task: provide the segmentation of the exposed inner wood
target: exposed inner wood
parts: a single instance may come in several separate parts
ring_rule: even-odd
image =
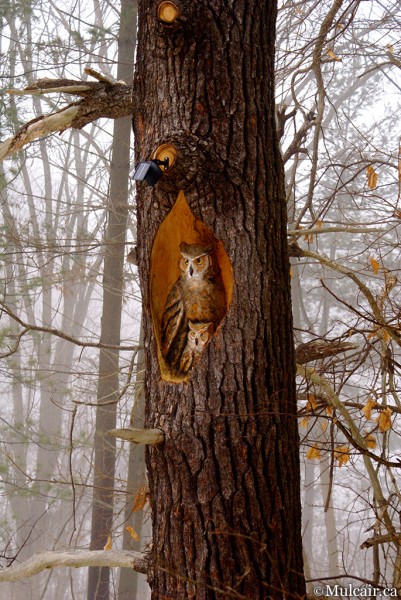
[[[214,254],[219,265],[226,293],[227,308],[230,304],[233,290],[233,278],[231,264],[223,245],[213,234],[208,227],[193,215],[186,200],[184,192],[180,191],[175,204],[162,223],[156,235],[152,249],[150,275],[150,290],[152,317],[158,348],[158,357],[162,379],[166,381],[179,382],[188,378],[178,378],[173,374],[163,358],[160,348],[161,344],[161,320],[167,297],[172,287],[179,277],[179,264],[180,252],[179,248],[181,241],[190,244],[214,244],[215,249]]]

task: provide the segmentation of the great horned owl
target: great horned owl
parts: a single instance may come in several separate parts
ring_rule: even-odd
[[[206,323],[201,322],[199,323],[193,323],[190,319],[188,322],[188,327],[187,342],[180,359],[180,370],[182,374],[187,374],[194,363],[199,357],[212,337],[214,330],[214,326],[212,322]]]
[[[226,295],[218,264],[213,258],[213,245],[189,244],[182,242],[180,246],[181,256],[179,262],[180,275],[167,297],[161,323],[161,349],[163,357],[172,370],[178,372],[180,368],[180,360],[187,343],[188,331],[188,322],[197,323],[212,323],[214,331],[226,313]]]

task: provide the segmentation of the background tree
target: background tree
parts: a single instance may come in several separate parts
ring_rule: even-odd
[[[16,564],[38,551],[69,546],[86,547],[89,543],[92,500],[94,397],[96,393],[97,358],[101,309],[100,296],[103,257],[110,245],[105,243],[108,202],[110,129],[92,124],[85,132],[72,131],[62,140],[46,140],[4,165],[2,173],[2,324],[1,333],[3,417],[2,479],[5,492],[2,554],[5,564]],[[50,75],[63,79],[82,74],[90,56],[100,55],[107,77],[115,62],[118,15],[110,6],[100,5],[90,14],[90,7],[79,7],[72,19],[65,19],[69,8],[46,5],[48,17],[45,30],[39,36],[41,4],[26,4],[24,12],[11,2],[8,11],[3,12],[2,47],[9,59],[3,63],[3,88],[14,88],[17,81],[28,86],[46,66]],[[86,588],[85,572],[55,574],[49,571],[26,584],[13,584],[7,592],[9,599],[29,596],[33,598],[76,596],[78,588]],[[124,518],[118,518],[127,503],[133,504],[126,492],[128,453],[117,443],[117,490],[112,486],[116,512],[110,530],[117,546],[122,535]],[[130,266],[124,273],[124,294],[133,301],[124,307],[123,322],[130,334],[123,338],[121,345],[135,350],[140,318],[134,294],[139,294]],[[21,124],[16,115],[32,111],[37,118],[50,107],[56,109],[58,102],[33,95],[33,103],[12,96],[2,133],[5,138]],[[119,401],[118,423],[128,422],[131,408],[125,402],[124,393],[135,379],[132,351],[122,351],[117,381]],[[85,31],[82,26],[93,18],[93,28]],[[129,229],[131,240],[135,231],[130,217]],[[127,187],[129,181],[126,175],[118,180]],[[44,38],[53,49],[49,54]],[[128,156],[123,167],[128,171]],[[107,324],[116,329],[116,321]]]
[[[313,524],[313,555],[322,557],[318,564],[309,554],[312,578],[341,575],[342,583],[352,582],[356,576],[376,585],[399,585],[398,564],[399,544],[394,533],[400,528],[395,516],[399,502],[397,464],[394,460],[399,443],[397,421],[399,381],[397,371],[399,344],[396,259],[399,189],[399,131],[393,122],[399,106],[392,93],[399,90],[399,44],[393,33],[399,27],[399,10],[396,4],[323,2],[312,6],[300,5],[295,19],[282,10],[278,36],[287,47],[277,70],[279,81],[278,116],[281,126],[291,224],[290,239],[299,241],[293,248],[293,282],[296,335],[299,342],[309,342],[309,368],[299,367],[297,372],[305,378],[300,388],[302,436],[307,461],[320,460],[323,502],[308,493],[305,497],[314,506],[312,519],[308,508],[307,530]],[[325,356],[323,351],[336,344],[353,343],[352,353]],[[341,571],[331,562],[333,554],[340,554]],[[287,44],[292,32],[301,44]],[[330,512],[336,516],[336,523],[327,519]],[[327,521],[322,537],[322,517]],[[309,478],[308,487],[317,487]],[[337,549],[326,551],[335,542]],[[373,538],[365,530],[374,531]]]
[[[123,301],[124,269],[126,250],[125,244],[127,227],[130,157],[131,121],[130,117],[114,120],[113,141],[110,174],[110,199],[105,247],[103,275],[103,297],[100,342],[116,347],[120,344]],[[94,477],[91,537],[91,549],[97,550],[105,547],[114,527],[114,487],[116,440],[113,436],[106,436],[107,432],[116,428],[117,418],[117,406],[120,394],[120,371],[118,350],[101,349],[99,363],[98,403],[96,417]],[[132,81],[135,45],[136,0],[121,0],[120,26],[118,44],[118,58],[117,79],[127,81]],[[89,570],[88,591],[88,600],[109,599],[109,569],[93,567]]]

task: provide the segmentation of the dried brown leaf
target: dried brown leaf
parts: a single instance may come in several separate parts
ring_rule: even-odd
[[[336,61],[342,61],[342,59],[337,56],[334,52],[333,50],[329,49],[327,52],[328,56]]]
[[[311,447],[310,447],[306,455],[306,458],[312,460],[316,459],[320,461],[321,457],[320,451],[317,446],[317,444],[315,444]]]
[[[308,399],[306,407],[307,410],[311,410],[314,411],[317,407],[318,405],[315,396],[312,394],[308,394]]]
[[[389,333],[386,329],[383,328],[379,331],[381,331],[381,334],[383,339],[387,344],[390,341],[391,337]]]
[[[136,512],[140,510],[145,506],[147,498],[147,489],[145,485],[142,485],[139,489],[134,499],[133,505],[132,512]]]
[[[367,445],[367,447],[371,449],[375,449],[377,446],[377,444],[375,436],[373,434],[369,434],[365,436],[365,441]]]
[[[137,541],[139,540],[139,536],[135,530],[132,526],[126,526],[126,529],[131,536],[135,541]]]
[[[366,404],[362,409],[362,412],[367,420],[371,420],[371,413],[372,409],[375,405],[376,404],[375,401],[370,398],[369,398]]]
[[[349,452],[349,446],[345,445],[341,445],[343,446],[339,446],[334,450],[334,454],[335,460],[339,461],[338,462],[338,466],[341,467],[349,462],[350,457]]]
[[[391,409],[390,408],[386,408],[382,410],[381,411],[378,418],[377,419],[378,424],[378,428],[380,432],[385,432],[391,429],[392,423],[391,419],[392,413]]]
[[[371,189],[372,190],[376,188],[378,181],[378,176],[376,172],[372,166],[367,167],[368,186],[370,190]]]
[[[112,550],[112,540],[111,535],[108,535],[107,541],[104,547],[104,550]]]
[[[380,264],[375,258],[371,257],[369,259],[370,262],[375,275],[377,275],[379,271],[380,267]]]

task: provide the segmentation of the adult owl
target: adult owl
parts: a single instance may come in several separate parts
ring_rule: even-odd
[[[193,323],[190,319],[188,322],[188,327],[187,342],[180,359],[180,372],[183,374],[187,374],[201,354],[210,340],[214,332],[214,326],[212,322],[206,323],[201,322],[199,323]]]
[[[215,331],[225,314],[227,305],[226,295],[220,272],[219,266],[213,256],[213,245],[189,244],[182,242],[179,247],[181,256],[179,260],[180,276],[171,289],[166,301],[161,323],[161,348],[164,359],[173,371],[180,372],[180,359],[187,343],[188,331],[188,322],[197,323],[212,323]]]

